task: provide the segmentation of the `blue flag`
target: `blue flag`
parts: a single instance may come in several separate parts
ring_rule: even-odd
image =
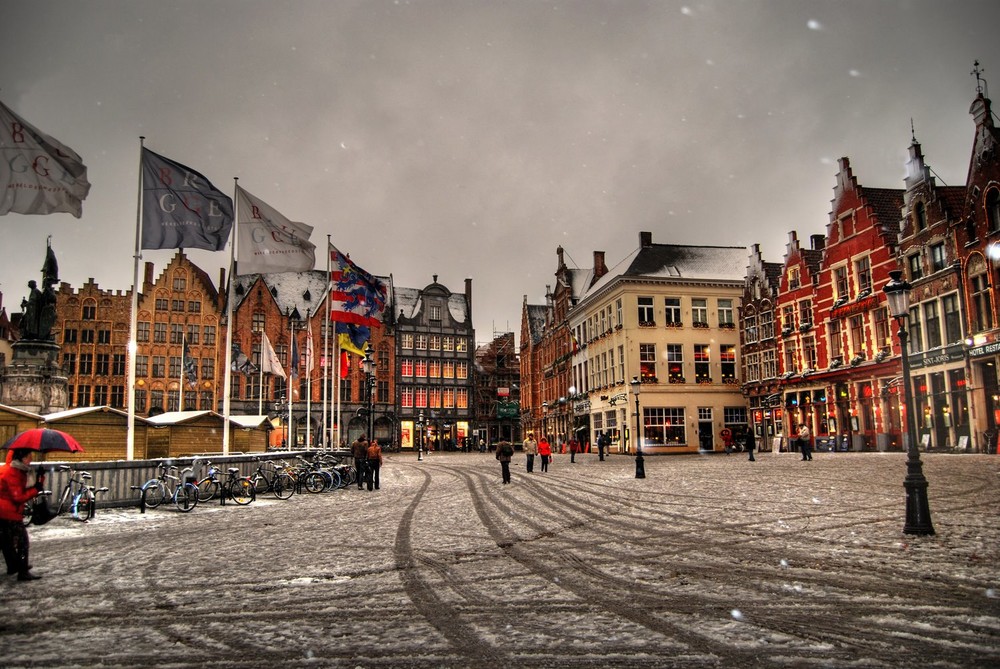
[[[143,217],[141,249],[154,249],[191,248],[218,251],[223,249],[229,237],[233,222],[233,202],[230,198],[215,188],[207,178],[190,168],[142,148],[142,179],[143,183],[142,204]]]
[[[299,356],[297,340],[293,335],[292,340],[290,367],[289,374],[290,378],[298,378]]]

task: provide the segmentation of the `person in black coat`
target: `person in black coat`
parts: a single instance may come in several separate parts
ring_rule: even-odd
[[[751,461],[755,461],[754,452],[756,445],[756,439],[752,428],[748,426],[744,436],[744,446],[749,455],[748,460]]]

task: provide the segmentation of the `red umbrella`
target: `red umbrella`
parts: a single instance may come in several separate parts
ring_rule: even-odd
[[[21,432],[7,441],[2,448],[11,449],[25,449],[43,452],[58,451],[78,452],[84,450],[74,437],[64,432],[50,429],[37,428]]]

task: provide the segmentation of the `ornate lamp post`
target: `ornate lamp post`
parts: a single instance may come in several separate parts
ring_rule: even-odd
[[[373,351],[369,343],[366,343],[365,352],[365,356],[362,362],[362,367],[363,371],[366,376],[367,400],[368,422],[368,439],[374,439],[374,394],[376,379],[376,363],[372,356]]]
[[[907,534],[928,535],[934,534],[927,496],[928,483],[922,471],[922,465],[918,449],[907,342],[908,338],[905,320],[909,315],[909,292],[912,286],[902,278],[902,271],[897,270],[889,272],[890,280],[883,288],[891,315],[896,319],[898,327],[897,335],[901,345],[902,379],[904,390],[904,403],[906,414],[906,428],[908,441],[907,452],[907,473],[904,483],[906,494],[906,517],[903,531]]]
[[[640,410],[639,398],[641,391],[641,380],[634,376],[630,384],[632,392],[635,396],[636,434],[636,448],[635,467],[636,469],[635,478],[640,479],[645,478],[644,464],[644,460],[641,449],[642,433],[642,420]]]
[[[419,413],[418,419],[416,424],[417,430],[417,436],[416,444],[418,456],[418,461],[422,461],[423,442],[424,416],[423,409]]]

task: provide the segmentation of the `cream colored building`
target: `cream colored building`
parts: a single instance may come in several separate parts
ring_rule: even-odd
[[[644,423],[642,447],[643,453],[681,453],[724,450],[721,434],[725,427],[738,435],[747,425],[747,403],[740,391],[738,309],[745,279],[747,250],[742,247],[653,244],[651,232],[640,232],[640,247],[588,288],[568,315],[574,342],[571,401],[576,432],[595,444],[600,431],[607,431],[612,441],[611,451],[628,452],[635,451],[636,399],[634,388],[638,385],[640,412]]]

